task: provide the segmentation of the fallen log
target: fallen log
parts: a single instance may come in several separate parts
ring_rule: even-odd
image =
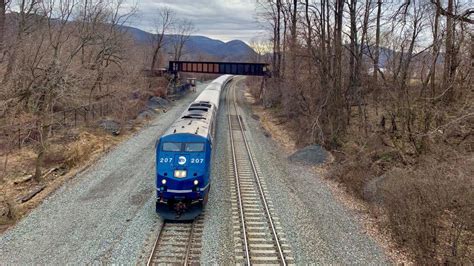
[[[46,178],[47,176],[58,169],[59,168],[53,167],[55,168],[52,168],[48,171],[42,176],[42,179]]]
[[[47,186],[45,185],[41,185],[36,187],[30,192],[24,196],[19,199],[20,203],[24,203],[30,200],[31,199],[43,190]]]
[[[33,175],[26,175],[26,176],[19,178],[13,182],[15,186],[16,185],[17,185],[28,181],[32,179],[33,177]]]
[[[30,174],[19,178],[14,181],[14,185],[16,185],[30,181],[33,177],[34,176]],[[49,175],[53,172],[59,169],[57,167],[53,167],[55,168],[52,168],[45,173],[43,174],[42,179],[46,178]]]

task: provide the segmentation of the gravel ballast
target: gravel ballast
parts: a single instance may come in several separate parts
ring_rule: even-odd
[[[161,114],[138,133],[116,147],[93,165],[67,182],[13,228],[0,235],[0,264],[65,264],[114,263],[135,264],[143,254],[144,243],[162,222],[154,210],[154,146],[157,139],[184,110],[206,85],[198,85],[197,93],[189,93],[182,99],[175,102],[174,107],[165,113]]]

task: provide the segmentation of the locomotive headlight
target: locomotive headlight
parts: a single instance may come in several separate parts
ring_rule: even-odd
[[[179,178],[185,178],[187,174],[187,171],[185,170],[175,170],[174,173],[174,177]]]
[[[193,182],[196,187],[199,183],[199,181],[198,180],[194,180],[194,182]]]
[[[167,181],[166,179],[162,179],[161,183],[164,185],[166,185]]]

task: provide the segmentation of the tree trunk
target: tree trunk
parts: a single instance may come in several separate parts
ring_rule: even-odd
[[[474,33],[471,33],[470,37],[471,43],[471,52],[470,50],[471,56],[471,68],[474,68]]]
[[[332,141],[332,145],[337,145],[337,139],[344,133],[345,129],[346,119],[346,115],[344,111],[344,106],[342,98],[342,32],[343,14],[344,0],[336,0],[335,8],[334,13],[335,17],[334,42],[334,52],[333,79],[334,87],[332,91],[332,95],[331,99],[332,103],[332,109],[330,114],[332,126],[331,125]]]
[[[272,74],[274,78],[278,77],[277,64],[277,25],[276,20],[273,27],[273,47],[272,62]]]
[[[377,3],[377,8],[376,27],[376,33],[375,50],[374,54],[373,73],[374,81],[377,82],[378,76],[379,62],[380,50],[379,52],[380,46],[380,26],[381,14],[382,0],[378,0]]]
[[[446,35],[445,48],[446,48],[444,69],[443,78],[443,86],[446,91],[445,98],[446,102],[451,102],[454,98],[454,84],[453,86],[454,78],[454,73],[455,57],[454,36],[454,32],[455,26],[453,17],[449,16],[446,16]],[[454,7],[454,0],[448,0],[448,5],[447,12],[453,15]]]
[[[356,79],[355,75],[356,69],[355,61],[358,54],[357,43],[358,42],[357,31],[356,15],[357,3],[358,0],[350,0],[349,6],[350,24],[350,43],[349,66],[349,81],[348,96],[353,96],[354,91],[356,86]],[[349,106],[352,103],[348,103]],[[348,116],[350,118],[350,112]]]
[[[4,154],[5,158],[3,164],[3,173],[1,177],[0,175],[0,184],[3,180],[5,176],[6,178],[7,173],[8,163],[9,156],[11,152],[12,149],[10,147],[7,152]]]
[[[35,162],[35,170],[34,179],[39,182],[41,178],[45,152],[46,152],[48,137],[49,131],[49,127],[47,124],[47,119],[45,114],[41,114],[40,123],[39,127],[36,127],[39,129],[40,133],[40,137],[39,142],[37,148],[37,156]],[[45,110],[42,112],[45,113],[49,111]]]
[[[277,0],[277,6],[276,23],[276,27],[275,25],[276,31],[275,37],[276,39],[276,61],[275,66],[276,64],[275,73],[275,77],[278,79],[280,77],[281,57],[281,35],[280,31],[281,23],[281,0]]]
[[[310,17],[309,12],[309,0],[305,0],[305,15],[307,27],[307,36],[306,40],[307,48],[309,52],[311,57],[313,56],[312,34],[312,26]],[[308,60],[308,72],[311,73],[312,73],[312,64],[310,60]]]
[[[439,21],[440,13],[438,8],[436,8],[435,21],[434,20],[433,39],[433,44],[432,55],[433,59],[432,63],[432,67],[430,75],[430,77],[431,97],[435,97],[436,93],[436,86],[435,82],[436,78],[436,69],[437,61],[439,50],[439,38],[438,34],[439,28]]]
[[[293,0],[293,6],[291,11],[290,38],[289,52],[290,58],[290,63],[289,67],[291,68],[289,72],[290,77],[289,78],[290,83],[286,85],[287,92],[288,98],[286,99],[287,105],[287,116],[289,119],[295,116],[298,108],[294,108],[293,105],[298,103],[296,99],[299,95],[299,91],[301,90],[297,84],[297,78],[298,74],[296,58],[297,50],[297,8],[298,0]]]
[[[42,168],[44,157],[44,148],[42,148],[40,147],[38,151],[37,157],[35,161],[35,171],[34,178],[36,181],[40,181],[42,172]]]
[[[288,22],[287,15],[285,10],[282,10],[283,18],[283,39],[281,51],[280,56],[280,61],[281,59],[280,66],[280,77],[283,79],[285,79],[286,69],[286,53],[288,48],[287,45],[288,44],[287,40],[287,36]]]
[[[296,80],[296,76],[298,71],[296,69],[296,54],[297,34],[297,6],[298,0],[294,0],[293,3],[292,23],[291,24],[291,47],[290,47],[292,55],[292,75],[291,79]]]
[[[330,35],[329,28],[325,28],[329,23],[329,7],[328,0],[322,0],[321,3],[321,18],[320,20],[321,26],[320,55],[320,76],[321,76],[320,80],[321,88],[327,88],[329,83],[330,63],[329,56],[328,54],[330,50]]]
[[[5,28],[6,18],[6,1],[4,0],[0,0],[0,53],[2,53],[4,48],[5,35],[5,31],[6,27]]]
[[[157,45],[154,50],[151,64],[150,70],[153,75],[153,70],[155,69],[158,59],[159,53],[161,46],[159,45]]]

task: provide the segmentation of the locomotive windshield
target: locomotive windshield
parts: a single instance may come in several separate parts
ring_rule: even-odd
[[[204,150],[204,143],[185,143],[185,151],[188,152],[203,152]]]
[[[205,147],[204,143],[191,143],[171,142],[164,142],[163,145],[162,150],[168,152],[177,152],[181,151],[190,152],[203,152]]]
[[[182,143],[170,142],[166,142],[164,143],[163,144],[163,151],[172,152],[177,152],[181,151],[181,149]]]

